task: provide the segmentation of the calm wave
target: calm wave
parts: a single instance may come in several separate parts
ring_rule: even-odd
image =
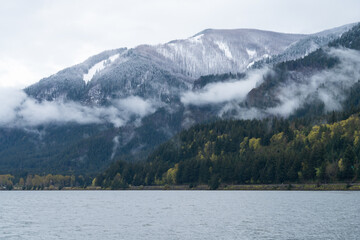
[[[42,191],[1,191],[0,196],[0,239],[167,239],[303,239],[360,239],[360,192],[302,192],[286,191],[282,192],[268,191]]]

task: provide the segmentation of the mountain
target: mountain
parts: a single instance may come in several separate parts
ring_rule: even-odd
[[[295,34],[287,34],[249,29],[221,30],[207,29],[185,40],[177,40],[164,44],[155,46],[156,51],[171,61],[187,75],[197,78],[203,75],[216,74],[220,74],[230,72],[241,72],[245,70],[251,62],[282,53],[288,46],[305,37],[305,35]]]
[[[262,76],[262,81],[249,91],[241,101],[234,99],[234,108],[229,112],[235,116],[234,111],[240,109],[248,114],[256,108],[256,114],[262,113],[262,119],[240,120],[220,120],[205,124],[199,124],[182,131],[170,140],[157,147],[148,157],[146,161],[131,163],[120,160],[110,165],[108,169],[97,176],[95,180],[96,185],[103,188],[122,189],[132,186],[161,185],[187,185],[191,188],[199,184],[208,185],[210,189],[217,189],[219,185],[246,184],[279,184],[288,183],[291,190],[291,183],[301,183],[316,182],[320,187],[320,183],[347,182],[347,188],[360,177],[360,137],[359,133],[360,121],[360,23],[325,46],[301,58],[274,64],[270,72]],[[214,90],[206,86],[215,86],[220,89],[227,84],[231,87],[237,86],[234,77],[246,82],[247,74],[224,74],[226,75],[201,77],[193,87],[200,95]],[[202,104],[213,105],[212,99],[191,97]]]
[[[156,146],[169,139],[181,130],[188,128],[197,123],[212,121],[221,118],[243,118],[248,119],[279,115],[288,117],[308,103],[327,100],[332,106],[324,105],[320,112],[340,109],[355,81],[351,80],[342,85],[336,82],[336,77],[325,76],[319,82],[319,74],[331,74],[336,72],[346,80],[358,72],[339,72],[346,60],[356,67],[357,51],[345,52],[337,47],[324,46],[336,36],[342,35],[350,26],[317,34],[322,38],[319,44],[323,49],[307,54],[314,49],[312,45],[300,43],[315,36],[277,33],[250,29],[226,30],[205,30],[185,40],[178,40],[154,46],[142,45],[132,49],[121,48],[104,52],[90,58],[82,63],[63,70],[24,89],[25,94],[19,92],[6,108],[8,113],[2,122],[0,149],[0,168],[2,172],[14,172],[18,171],[62,173],[94,173],[107,167],[110,163],[119,158],[135,161],[145,159]],[[252,63],[270,56],[279,56],[288,52],[296,58],[306,56],[297,60],[281,63],[259,70],[250,68]],[[307,95],[307,87],[311,85],[312,79],[316,79],[315,87]],[[287,96],[285,88],[289,83],[292,88]],[[324,87],[326,83],[324,79],[331,79],[328,89]],[[294,89],[305,89],[294,93]],[[291,96],[297,96],[291,102]],[[343,42],[337,44],[345,47]],[[325,59],[323,64],[319,59]],[[286,103],[292,103],[289,107]],[[312,113],[308,111],[304,115]]]
[[[82,63],[59,72],[25,89],[28,95],[40,100],[50,100],[63,99],[77,101],[90,104],[106,104],[108,98],[120,98],[135,95],[147,98],[155,98],[160,101],[165,101],[175,95],[174,92],[191,88],[192,81],[203,75],[244,71],[250,62],[283,52],[289,45],[305,37],[305,35],[287,34],[248,29],[228,30],[216,30],[208,29],[184,40],[178,40],[154,46],[142,45],[132,49],[118,49],[104,52],[88,59]]]
[[[296,34],[287,34],[251,29],[219,30],[207,29],[187,39],[181,40],[175,40],[168,43],[153,46],[147,45],[141,45],[133,49],[119,49],[106,51],[90,58],[82,63],[63,70],[25,89],[27,94],[39,100],[49,100],[64,99],[78,101],[91,104],[106,104],[108,98],[124,97],[132,95],[137,95],[152,98],[155,90],[159,101],[164,100],[176,91],[190,88],[193,81],[201,76],[213,74],[233,73],[242,72],[256,62],[270,58],[277,58],[277,62],[301,57],[325,45],[351,28],[354,24],[344,26],[310,35]]]
[[[265,80],[257,87],[250,91],[244,104],[249,108],[255,107],[276,114],[288,116],[290,115],[301,116],[308,113],[317,115],[326,112],[340,110],[349,108],[349,99],[359,97],[350,93],[357,90],[359,86],[360,73],[359,69],[360,65],[360,46],[359,42],[360,38],[360,24],[353,27],[350,31],[346,32],[340,37],[328,43],[328,45],[316,50],[304,57],[298,59],[275,64],[272,69],[272,73],[265,76]]]
[[[294,60],[303,57],[320,48],[327,45],[328,43],[337,39],[344,33],[348,31],[357,24],[353,23],[349,24],[335,28],[327,30],[317,33],[311,34],[299,40],[287,47],[285,51],[277,55],[274,55],[264,59],[255,62],[250,66],[260,68],[265,64],[272,63],[272,64],[281,62],[285,61]]]

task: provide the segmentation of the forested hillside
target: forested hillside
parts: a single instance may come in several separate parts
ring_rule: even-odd
[[[203,125],[199,125],[182,132],[170,141],[162,145],[150,156],[146,162],[131,163],[120,161],[114,164],[105,172],[97,176],[96,184],[105,188],[124,188],[130,185],[195,184],[208,184],[214,189],[220,184],[275,183],[320,182],[354,181],[359,177],[360,171],[359,161],[360,153],[360,119],[359,114],[354,114],[344,120],[327,124],[311,125],[302,120],[291,121],[279,119],[224,121]],[[340,117],[334,113],[327,116],[330,121]]]
[[[169,53],[159,62],[159,56],[144,45],[136,50],[117,49],[105,52],[90,58],[83,63],[64,70],[25,89],[24,93],[18,92],[8,95],[16,105],[5,108],[0,129],[0,174],[4,174],[8,182],[19,183],[22,177],[24,184],[17,187],[34,188],[90,185],[97,173],[96,184],[103,187],[123,188],[129,185],[208,184],[215,187],[219,184],[303,182],[311,181],[324,182],[349,181],[357,179],[358,165],[355,156],[359,155],[358,146],[354,143],[357,129],[348,129],[346,124],[342,130],[348,132],[338,136],[334,123],[344,120],[352,121],[349,117],[360,112],[360,24],[356,24],[352,29],[346,32],[337,30],[314,48],[308,46],[314,39],[310,37],[291,46],[292,52],[284,62],[272,61],[262,69],[253,69],[255,65],[242,73],[235,73],[212,71],[210,75],[202,76],[196,79],[171,68],[167,64],[172,55],[171,45],[161,50]],[[82,180],[71,182],[52,184],[44,178],[50,174],[63,175],[67,178],[84,176],[86,184]],[[178,42],[194,49],[202,49],[200,42],[207,40],[203,36]],[[223,49],[211,44],[205,45],[223,53]],[[256,54],[249,48],[244,49],[248,56]],[[308,134],[326,136],[314,140]],[[53,114],[45,114],[44,109],[50,109]],[[210,67],[213,59],[207,58]],[[187,50],[183,56],[187,58]]]
[[[255,108],[261,111],[271,111],[272,115],[268,118],[248,120],[223,120],[203,125],[197,125],[176,135],[173,139],[161,145],[143,162],[128,163],[125,158],[115,163],[96,178],[96,184],[105,188],[123,188],[130,185],[207,184],[216,189],[220,183],[225,184],[319,182],[357,181],[359,175],[360,133],[359,107],[360,99],[360,85],[357,72],[360,23],[328,45],[313,52],[302,58],[275,64],[272,73],[263,76],[265,81],[249,92],[245,101],[239,104],[241,111],[249,111]],[[202,77],[194,84],[194,88],[202,88],[207,84],[227,80],[227,75]]]

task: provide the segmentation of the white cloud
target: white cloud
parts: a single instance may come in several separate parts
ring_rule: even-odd
[[[292,82],[289,84],[281,86],[277,89],[277,96],[280,101],[280,105],[266,110],[270,114],[280,115],[286,117],[292,114],[296,110],[304,105],[309,99],[309,98],[316,97],[324,103],[325,109],[326,111],[341,110],[341,104],[345,99],[345,90],[351,88],[351,86],[360,80],[360,52],[355,50],[345,49],[331,49],[328,55],[339,58],[340,64],[331,69],[321,71],[309,77],[307,76],[303,76],[304,79],[300,82]]]
[[[206,85],[203,89],[196,91],[189,91],[184,93],[181,97],[181,102],[186,105],[195,105],[199,106],[209,104],[215,104],[227,102],[235,100],[236,101],[242,101],[252,89],[262,82],[264,73],[268,70],[261,69],[263,70],[255,70],[248,72],[247,76],[243,79],[239,80],[233,80],[231,81],[214,83]]]
[[[14,122],[17,116],[16,115],[15,109],[19,107],[23,102],[26,98],[26,94],[23,92],[15,89],[9,88],[0,88],[0,103],[1,101],[0,110],[0,125],[8,124]]]
[[[260,109],[254,107],[250,108],[239,107],[241,106],[238,103],[234,102],[229,102],[219,111],[218,116],[221,117],[226,117],[227,113],[231,112],[230,116],[239,119],[260,119],[265,117],[269,114]]]
[[[309,73],[295,72],[295,79],[289,79],[273,90],[279,104],[274,107],[264,109],[254,108],[244,108],[239,104],[243,100],[253,84],[258,79],[262,79],[264,72],[253,72],[251,77],[248,77],[243,84],[248,87],[237,93],[237,89],[241,86],[241,81],[226,83],[219,83],[214,85],[210,85],[202,91],[196,92],[189,92],[184,95],[182,99],[184,103],[198,105],[220,103],[225,103],[217,115],[221,116],[225,116],[230,113],[231,116],[241,119],[263,118],[270,115],[275,115],[284,117],[288,117],[307,103],[317,99],[323,102],[326,111],[338,110],[342,110],[342,104],[346,96],[346,91],[350,89],[356,82],[360,81],[360,52],[355,50],[338,48],[339,49],[329,49],[328,56],[337,57],[341,62],[333,68],[316,72],[309,76]],[[259,84],[262,81],[258,80]]]
[[[156,111],[156,106],[149,101],[144,100],[139,97],[129,96],[131,97],[120,100],[116,100],[117,104],[107,107],[94,107],[84,106],[76,102],[47,101],[39,102],[34,99],[29,97],[21,90],[0,88],[0,99],[1,103],[0,110],[0,126],[17,127],[30,127],[44,124],[55,123],[60,124],[72,122],[81,124],[100,123],[111,123],[116,127],[122,126],[128,122],[133,115],[138,119]]]
[[[144,100],[141,98],[137,96],[130,96],[130,97],[123,99],[121,99],[114,101],[115,105],[119,108],[124,110],[132,114],[137,115],[141,117],[145,116],[151,113],[155,112],[155,104],[148,100]]]

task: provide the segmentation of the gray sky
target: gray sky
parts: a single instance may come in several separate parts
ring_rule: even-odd
[[[64,68],[83,61],[90,56],[105,50],[122,47],[133,47],[140,44],[156,44],[189,37],[206,28],[253,28],[292,33],[312,33],[354,22],[360,21],[360,0],[354,0],[181,0],[45,0],[0,0],[0,87],[24,87],[56,72]]]

